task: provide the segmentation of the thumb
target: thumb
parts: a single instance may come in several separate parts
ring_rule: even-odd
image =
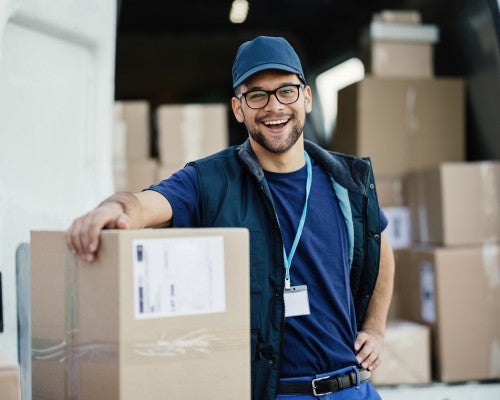
[[[360,332],[359,334],[358,332],[357,338],[356,338],[354,346],[356,351],[361,350],[359,349],[363,346],[362,345],[366,339],[366,335],[362,332]]]
[[[118,229],[129,229],[130,227],[130,221],[127,215],[125,214],[121,214],[116,221],[116,225]]]

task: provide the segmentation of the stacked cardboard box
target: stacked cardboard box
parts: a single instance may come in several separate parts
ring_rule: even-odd
[[[137,192],[156,182],[155,175],[157,163],[155,159],[150,157],[151,136],[150,131],[150,113],[149,104],[145,101],[124,101],[115,103],[114,114],[114,169],[115,191],[120,191]]]
[[[31,243],[33,378],[33,399],[68,399],[157,399],[161,398],[178,399],[194,398],[233,399],[236,392],[241,399],[250,399],[249,242],[247,229],[228,229],[181,229],[126,231],[104,231],[101,235],[101,243],[97,261],[90,266],[71,255],[67,248],[63,232],[32,232]]]
[[[158,180],[168,178],[172,173],[181,168],[188,162],[204,157],[228,147],[229,137],[227,119],[227,107],[223,104],[190,104],[188,105],[163,105],[158,108],[156,114],[156,121],[158,137],[158,151],[160,163],[157,173]]]
[[[0,399],[5,400],[21,400],[20,374],[19,365],[0,352]]]
[[[362,52],[366,70],[375,76],[388,77],[402,77],[431,78],[433,74],[433,45],[439,40],[439,31],[435,25],[422,25],[419,12],[413,11],[384,11],[374,16],[367,33],[362,39]]]

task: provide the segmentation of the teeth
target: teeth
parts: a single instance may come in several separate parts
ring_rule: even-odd
[[[287,122],[287,120],[278,120],[274,121],[265,121],[264,124],[267,125],[274,125],[283,124]]]

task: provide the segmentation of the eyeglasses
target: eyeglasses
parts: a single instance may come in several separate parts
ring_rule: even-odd
[[[282,86],[270,91],[260,89],[256,90],[251,90],[244,93],[240,93],[237,97],[240,101],[243,96],[248,106],[253,109],[260,109],[266,107],[269,102],[270,96],[273,94],[280,103],[286,105],[294,103],[299,99],[299,88],[304,87],[304,84],[293,84]]]

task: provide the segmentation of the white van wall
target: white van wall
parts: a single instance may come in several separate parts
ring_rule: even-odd
[[[114,86],[114,59],[116,28],[116,2],[112,0],[0,0],[0,269],[2,273],[5,329],[0,335],[0,350],[17,359],[17,336],[15,252],[20,242],[29,242],[29,231],[35,229],[66,229],[74,217],[87,211],[112,192],[112,109]]]

